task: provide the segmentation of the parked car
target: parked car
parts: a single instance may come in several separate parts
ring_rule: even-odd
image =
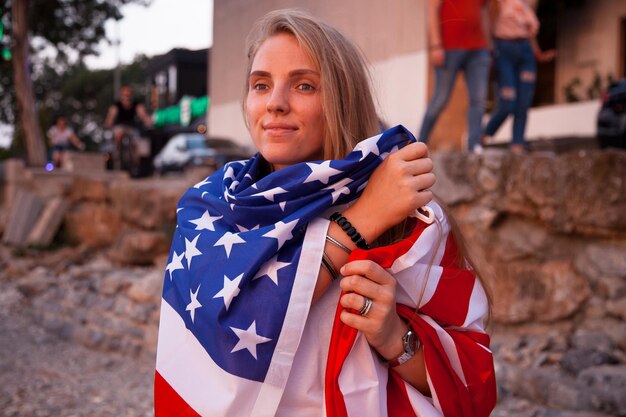
[[[608,89],[603,98],[602,105],[597,118],[597,134],[600,146],[603,148],[610,147],[626,148],[626,78],[614,84]]]
[[[214,137],[207,137],[199,133],[179,133],[172,137],[163,148],[155,157],[153,162],[155,169],[158,173],[163,173],[169,171],[181,171],[192,166],[209,166],[217,169],[230,161],[246,159],[250,157],[250,153],[244,148],[238,145],[229,139]]]

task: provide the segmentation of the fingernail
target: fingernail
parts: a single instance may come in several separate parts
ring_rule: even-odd
[[[345,275],[345,265],[341,267],[339,272],[343,275]]]

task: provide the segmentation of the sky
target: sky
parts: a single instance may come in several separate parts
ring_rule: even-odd
[[[213,0],[153,0],[149,7],[131,4],[122,7],[123,19],[119,21],[119,34],[121,39],[120,50],[120,57],[123,64],[130,63],[136,55],[142,53],[148,56],[160,55],[176,47],[191,49],[200,49],[210,47],[212,43]],[[117,57],[115,46],[102,41],[99,46],[100,56],[86,58],[86,64],[93,69],[113,68],[117,63]],[[108,39],[116,39],[116,25],[115,21],[110,21],[105,25]]]

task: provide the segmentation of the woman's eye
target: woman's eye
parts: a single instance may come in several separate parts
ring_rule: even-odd
[[[252,89],[255,90],[265,90],[269,88],[270,87],[266,84],[262,83],[255,83],[252,85]]]
[[[314,91],[315,89],[316,88],[312,85],[307,83],[302,83],[297,86],[297,89],[305,91]]]

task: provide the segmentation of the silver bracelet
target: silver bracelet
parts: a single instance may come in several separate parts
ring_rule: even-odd
[[[351,254],[352,250],[346,246],[329,235],[327,234],[325,239],[337,247],[343,250],[348,254]]]
[[[328,256],[325,252],[323,252],[322,261],[322,266],[324,266],[330,274],[333,281],[337,279],[338,275],[339,275],[336,269],[336,268]]]

